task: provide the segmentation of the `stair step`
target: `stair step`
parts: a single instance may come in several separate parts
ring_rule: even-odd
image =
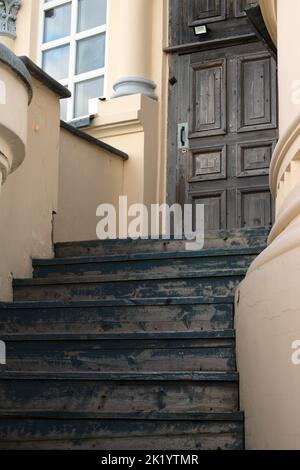
[[[235,349],[234,332],[230,330],[221,331],[182,333],[177,332],[167,333],[156,333],[105,335],[101,334],[95,335],[12,335],[2,336],[6,344],[7,363],[4,370],[19,371],[17,370],[36,371],[48,370],[59,372],[70,371],[178,371],[204,370],[209,371],[223,371],[235,369]]]
[[[46,300],[63,300],[67,301],[76,300],[98,300],[122,298],[172,297],[205,296],[233,296],[236,288],[239,283],[243,278],[246,272],[243,268],[234,270],[222,270],[195,276],[190,273],[186,274],[175,275],[166,279],[164,275],[135,275],[134,279],[100,278],[96,276],[90,277],[91,276],[68,278],[64,277],[15,280],[13,284],[14,288],[14,300],[19,301]]]
[[[36,450],[47,449],[59,449],[136,450],[140,449],[145,450],[178,450],[233,449],[237,450],[243,448],[243,415],[239,413],[190,413],[163,415],[165,414],[135,415],[109,415],[105,418],[97,419],[90,419],[88,414],[69,414],[57,417],[53,414],[37,417],[31,416],[24,413],[15,413],[0,416],[0,449],[32,449]]]
[[[16,302],[0,304],[0,334],[18,334],[75,333],[88,334],[104,332],[121,333],[151,331],[166,331],[205,330],[233,328],[233,298],[201,298],[173,298],[138,299],[134,301],[127,299],[121,299],[117,301],[104,301],[88,302],[84,301],[74,302]]]
[[[55,251],[56,257],[66,257],[94,255],[99,256],[113,254],[144,253],[148,252],[181,251],[185,249],[186,245],[186,240],[165,240],[161,239],[157,240],[146,240],[142,239],[134,240],[126,239],[124,240],[104,240],[106,241],[95,240],[75,242],[67,242],[55,244]],[[236,230],[222,230],[209,232],[205,234],[205,249],[215,248],[248,247],[265,246],[270,229],[268,228],[248,228]]]
[[[51,377],[46,373],[40,373],[35,376],[14,373],[0,374],[0,412],[1,416],[8,410],[42,413],[53,410],[57,413],[62,413],[68,411],[89,413],[96,416],[106,413],[123,413],[127,412],[144,413],[162,412],[166,413],[181,412],[219,412],[238,411],[238,375],[233,373],[201,373],[195,374],[171,373],[161,374],[150,373],[132,374],[102,374],[86,377],[86,374],[68,377],[64,375]]]
[[[133,340],[162,340],[195,339],[235,338],[235,334],[234,330],[228,329],[227,330],[219,329],[218,330],[198,331],[167,331],[163,332],[159,331],[124,333],[93,333],[89,334],[79,333],[69,333],[55,334],[57,333],[39,334],[34,333],[32,334],[14,334],[1,335],[2,340],[6,342],[19,341],[88,341],[97,341],[120,340],[124,341]]]
[[[158,274],[166,276],[183,273],[204,274],[211,271],[226,269],[247,269],[261,250],[259,247],[245,249],[215,250],[174,252],[128,254],[116,256],[59,258],[47,260],[33,260],[34,274],[34,278],[43,277],[54,277],[58,275],[71,276],[95,275],[112,276],[116,276],[119,278],[131,278],[142,273],[144,276]]]
[[[84,449],[111,450],[116,449],[145,450],[243,449],[243,414],[238,412],[239,396],[235,357],[235,334],[233,328],[234,293],[253,259],[265,246],[268,229],[244,229],[231,232],[222,231],[206,234],[206,250],[190,251],[182,240],[125,240],[58,243],[55,248],[57,258],[49,260],[33,260],[34,278],[14,280],[14,303],[0,303],[0,337],[6,344],[6,365],[0,366],[0,449]]]

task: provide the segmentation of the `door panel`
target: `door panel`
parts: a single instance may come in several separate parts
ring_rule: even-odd
[[[188,8],[189,18],[207,24],[209,19],[210,36],[199,41],[199,52],[196,47],[192,52],[189,44],[186,50],[172,56],[170,75],[176,78],[176,84],[170,87],[170,110],[169,137],[170,141],[169,170],[169,202],[205,204],[205,230],[244,227],[269,226],[273,219],[273,206],[268,183],[268,174],[271,157],[277,138],[277,103],[276,62],[260,41],[255,38],[250,41],[244,39],[246,18],[242,15],[244,4],[253,2],[229,1],[192,1],[183,1]],[[176,144],[177,123],[189,122],[189,150],[178,150]],[[181,36],[177,36],[183,46],[188,34],[182,21],[186,19],[187,11],[181,22]],[[228,44],[228,30],[233,27],[237,37]],[[172,11],[182,8],[177,0],[171,0]],[[222,24],[225,38],[222,41]],[[177,34],[171,33],[173,39]]]
[[[244,142],[246,143],[237,144],[236,155],[237,153],[237,177],[243,177],[264,175],[268,175],[271,158],[274,148],[274,141],[260,141],[251,142]]]
[[[226,146],[215,146],[213,147],[204,147],[190,151],[189,155],[190,161],[189,163],[190,173],[189,183],[206,181],[213,180],[222,179],[226,178]]]
[[[195,193],[191,193],[188,202],[193,205],[193,211],[195,214],[195,208],[196,204],[205,204],[204,222],[205,230],[217,230],[226,228],[226,192],[221,190],[222,191],[211,191]],[[195,231],[195,226],[193,228]]]
[[[238,82],[240,89],[238,90],[239,104],[239,116],[238,131],[241,132],[261,129],[276,128],[277,123],[276,120],[276,82],[271,77],[276,75],[276,67],[273,58],[268,54],[263,53],[255,55],[251,54],[238,58]]]
[[[269,226],[272,222],[271,209],[271,194],[266,187],[258,188],[251,187],[243,189],[237,191],[238,212],[239,226],[243,227]]]

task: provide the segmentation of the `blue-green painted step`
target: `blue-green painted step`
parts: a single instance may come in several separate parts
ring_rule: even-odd
[[[49,373],[40,373],[34,376],[15,373],[0,374],[0,416],[4,414],[6,410],[22,411],[27,413],[50,412],[62,413],[68,411],[88,413],[95,416],[102,416],[106,413],[149,413],[162,412],[166,413],[213,412],[238,411],[238,374],[224,372],[204,373],[165,373],[159,374],[153,373],[131,373],[125,374],[99,373],[89,377],[84,373],[71,376],[51,377]]]
[[[55,253],[57,257],[90,256],[103,256],[120,254],[153,252],[176,251],[181,251],[185,249],[186,245],[185,240],[175,240],[173,239],[165,240],[161,238],[158,240],[147,240],[143,239],[133,240],[129,239],[119,240],[107,240],[103,241],[97,240],[57,243],[55,246]],[[205,233],[205,242],[204,249],[229,248],[244,248],[260,246],[266,246],[268,234],[271,228],[246,228],[234,230],[223,230],[213,231]]]
[[[258,247],[255,248],[189,251],[180,252],[146,253],[129,254],[116,256],[59,258],[48,260],[33,260],[34,273],[34,277],[55,277],[59,275],[69,276],[102,275],[106,277],[131,278],[140,274],[153,276],[155,274],[167,276],[190,273],[197,274],[204,274],[215,270],[230,269],[247,269],[255,258],[262,250]]]
[[[105,300],[121,298],[136,298],[206,296],[233,296],[237,286],[247,272],[243,269],[237,269],[235,270],[222,270],[195,276],[190,273],[171,276],[166,279],[165,276],[156,275],[150,276],[146,275],[137,275],[132,279],[128,280],[122,279],[113,280],[95,276],[91,277],[89,276],[69,278],[60,277],[51,279],[43,278],[38,279],[18,280],[14,280],[14,301],[48,300]]]
[[[235,349],[234,332],[230,330],[218,330],[209,332],[197,332],[178,333],[180,332],[106,335],[75,335],[71,334],[63,335],[11,335],[3,336],[6,346],[7,364],[3,367],[3,371],[23,371],[82,372],[99,372],[176,371],[235,371]]]
[[[90,419],[85,415],[71,415],[56,417],[52,414],[44,417],[31,417],[25,414],[15,413],[13,417],[4,415],[0,419],[0,449],[19,449],[50,450],[57,449],[136,450],[140,449],[145,450],[209,450],[226,449],[238,450],[243,448],[243,416],[238,413],[175,414],[170,416],[150,414],[146,416],[111,415],[105,419]]]

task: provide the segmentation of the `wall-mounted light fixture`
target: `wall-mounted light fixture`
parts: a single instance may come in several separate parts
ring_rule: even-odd
[[[207,36],[209,32],[209,28],[204,24],[199,25],[194,23],[195,24],[188,25],[192,28],[195,35],[196,36],[197,36],[199,40],[203,39]]]

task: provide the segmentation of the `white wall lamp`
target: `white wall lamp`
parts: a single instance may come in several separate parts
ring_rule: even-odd
[[[197,36],[204,35],[208,33],[208,30],[206,25],[197,25],[199,26],[194,26],[194,34]]]
[[[209,33],[209,29],[208,29],[207,25],[203,24],[199,25],[195,25],[195,24],[191,26],[193,29],[194,35],[199,38],[199,40],[206,38]]]

